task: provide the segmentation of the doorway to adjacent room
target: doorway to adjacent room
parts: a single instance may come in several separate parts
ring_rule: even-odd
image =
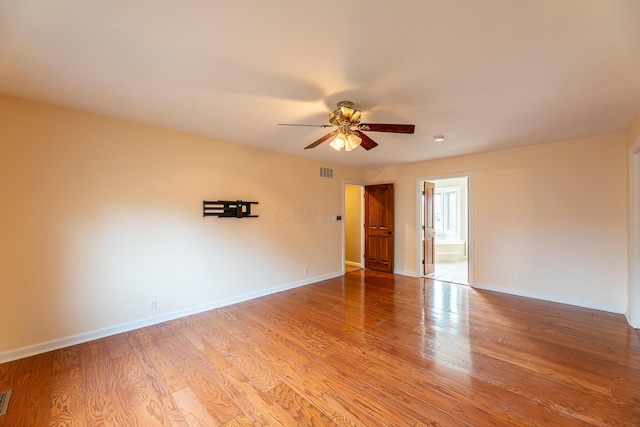
[[[419,208],[418,220],[420,224],[418,228],[419,232],[418,236],[420,260],[418,268],[421,277],[426,277],[438,280],[461,284],[471,284],[471,241],[472,237],[470,220],[471,204],[471,174],[466,174],[424,177],[418,178],[418,199],[417,204]]]
[[[344,213],[343,221],[344,227],[343,238],[344,272],[347,273],[364,268],[364,236],[363,232],[364,216],[364,183],[345,181],[343,188]]]

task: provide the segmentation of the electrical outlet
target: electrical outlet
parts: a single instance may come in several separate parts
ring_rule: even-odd
[[[308,275],[308,268],[305,268],[303,271],[303,273],[305,276]]]
[[[156,310],[157,308],[157,299],[154,298],[149,301],[149,310]]]
[[[514,279],[514,284],[520,284],[520,278],[519,276],[515,276]]]

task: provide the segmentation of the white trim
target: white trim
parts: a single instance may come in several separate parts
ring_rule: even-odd
[[[627,309],[625,313],[628,323],[635,328],[640,328],[640,154],[636,153],[630,153],[629,166],[629,206],[630,210],[629,215],[629,249],[628,294]]]
[[[489,284],[475,283],[473,286],[474,289],[491,291],[530,298],[575,306],[603,311],[621,314],[625,314],[625,307],[598,303],[593,301],[582,300],[541,293],[537,292],[510,288]]]
[[[427,277],[423,274],[422,261],[422,239],[421,235],[422,231],[421,227],[422,207],[421,199],[422,195],[422,182],[427,181],[434,181],[455,178],[467,178],[467,237],[466,235],[467,247],[468,283],[473,287],[473,172],[461,172],[457,173],[428,176],[421,176],[416,178],[416,229],[418,234],[416,236],[416,273],[409,274],[418,277]]]
[[[343,271],[315,277],[237,296],[223,299],[192,307],[122,324],[114,326],[86,332],[72,336],[53,340],[0,353],[0,364],[40,354],[83,343],[113,335],[130,331],[218,308],[303,286],[343,275]]]
[[[345,261],[345,265],[349,265],[350,266],[362,268],[362,263],[355,262],[351,261]]]
[[[421,276],[418,274],[415,273],[417,272],[409,271],[404,271],[394,270],[393,274],[401,275],[406,276],[419,278]]]

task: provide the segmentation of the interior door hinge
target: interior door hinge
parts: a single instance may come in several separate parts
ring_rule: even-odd
[[[425,265],[425,261],[423,258],[422,263],[424,265]]]

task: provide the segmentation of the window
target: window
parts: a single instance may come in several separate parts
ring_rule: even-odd
[[[436,189],[434,193],[434,223],[436,235],[437,234],[452,236],[457,235],[458,229],[458,193],[457,188],[444,188],[440,189]]]

